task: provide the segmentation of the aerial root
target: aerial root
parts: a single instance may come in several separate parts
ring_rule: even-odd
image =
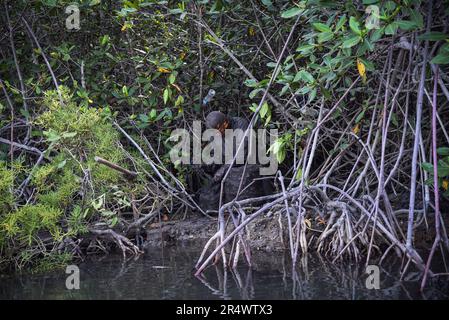
[[[266,204],[249,216],[241,207],[241,201],[225,204],[220,211],[218,231],[208,240],[196,264],[198,276],[208,264],[222,258],[224,267],[236,268],[240,255],[243,253],[249,265],[251,264],[250,246],[246,237],[245,229],[247,225],[260,215],[276,205],[281,206],[285,199],[293,198],[288,204],[294,222],[288,226],[280,220],[281,228],[292,237],[291,241],[293,249],[291,253],[293,262],[300,249],[303,255],[314,248],[317,252],[321,252],[335,260],[343,256],[359,261],[370,244],[370,238],[374,234],[375,240],[370,247],[378,250],[380,245],[384,243],[390,246],[399,242],[390,240],[384,233],[385,227],[380,219],[373,221],[371,217],[361,212],[368,209],[359,207],[340,199],[323,201],[319,218],[313,210],[306,211],[306,207],[310,208],[310,200],[314,190],[303,188],[302,194],[304,198],[301,206],[292,195],[297,196],[298,189],[294,188],[287,193],[280,193],[276,199]],[[224,210],[229,213],[229,217],[233,223],[232,228],[226,227],[224,217]],[[207,258],[206,253],[215,239],[218,243]],[[227,243],[231,243],[229,255],[224,252],[224,247]],[[282,216],[287,215],[287,209],[279,211]]]

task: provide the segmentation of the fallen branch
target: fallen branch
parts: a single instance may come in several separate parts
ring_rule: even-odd
[[[130,252],[132,254],[137,255],[143,253],[143,251],[141,250],[135,245],[126,237],[122,235],[118,234],[118,233],[111,229],[100,230],[98,229],[90,229],[89,231],[94,234],[99,236],[108,238],[113,239],[121,250],[124,258],[126,257],[126,252]]]
[[[43,152],[36,148],[32,147],[22,144],[16,142],[12,142],[6,139],[2,138],[0,138],[0,143],[2,143],[14,146],[14,147],[19,148],[34,154],[41,155],[43,154]]]
[[[107,160],[97,156],[95,156],[94,160],[97,162],[107,166],[112,169],[122,173],[127,179],[131,180],[136,178],[137,176],[137,172],[131,171],[124,168]]]

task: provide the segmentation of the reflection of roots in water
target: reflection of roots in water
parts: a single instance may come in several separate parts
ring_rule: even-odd
[[[324,298],[353,300],[363,298],[376,299],[395,298],[404,296],[411,300],[416,295],[421,272],[411,272],[405,281],[397,281],[401,270],[400,261],[395,257],[391,257],[384,266],[380,265],[380,290],[368,290],[365,285],[368,275],[363,264],[357,264],[335,263],[319,254],[313,254],[310,259],[308,255],[302,255],[296,267],[292,267],[291,261],[285,256],[282,260],[282,280],[285,292],[291,291],[291,299],[307,300]],[[257,288],[261,291],[257,293],[253,283],[253,268],[247,267],[243,278],[239,269],[222,268],[218,265],[213,265],[215,273],[210,272],[207,277],[203,273],[197,276],[198,280],[216,296],[225,299],[236,298],[229,293],[229,288],[236,287],[241,299],[253,299],[257,296],[264,296],[264,291],[270,288]],[[329,296],[317,296],[317,288],[326,289]],[[271,271],[280,266],[275,267],[271,266]],[[428,292],[429,297],[433,292]],[[215,281],[212,274],[216,276]],[[215,287],[213,283],[218,283]],[[410,287],[410,283],[415,284]]]
[[[221,268],[214,264],[215,273],[217,278],[218,288],[214,287],[210,280],[208,280],[204,274],[197,276],[197,278],[204,286],[210,290],[212,294],[220,297],[224,299],[231,299],[232,297],[228,292],[228,288],[230,287],[228,279],[231,278],[239,292],[241,298],[245,300],[254,299],[255,295],[254,284],[253,286],[252,270],[251,268],[247,268],[245,277],[244,278],[240,275],[239,270],[235,269],[230,270]]]

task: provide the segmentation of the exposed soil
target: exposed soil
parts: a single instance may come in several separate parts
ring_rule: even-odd
[[[217,232],[217,219],[212,219],[205,217],[191,217],[183,220],[179,220],[156,223],[149,225],[146,230],[146,246],[154,246],[161,245],[161,240],[165,244],[195,240],[204,240],[204,243]],[[249,244],[253,250],[262,250],[268,252],[285,250],[285,235],[281,238],[278,216],[268,213],[257,218],[247,226]],[[231,230],[232,221],[229,221],[227,235]]]

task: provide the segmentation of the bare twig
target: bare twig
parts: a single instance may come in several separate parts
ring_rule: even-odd
[[[137,176],[137,172],[134,172],[126,169],[122,167],[107,160],[97,156],[95,156],[94,160],[97,162],[107,166],[108,167],[124,174],[126,178],[131,180],[136,178]]]

